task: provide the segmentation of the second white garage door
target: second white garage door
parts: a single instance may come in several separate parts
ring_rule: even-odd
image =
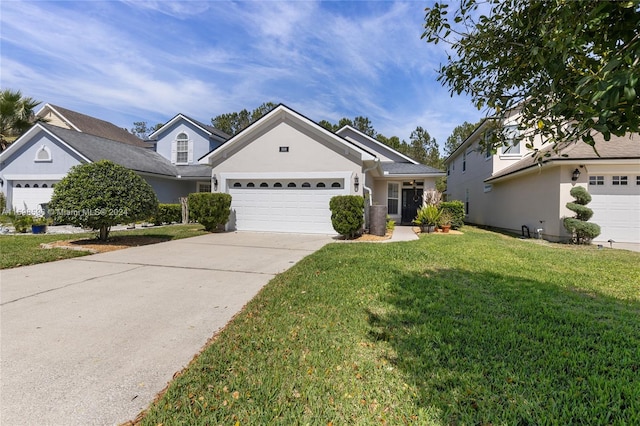
[[[20,185],[20,187],[14,187],[11,203],[12,209],[18,212],[39,216],[44,214],[40,204],[49,202],[53,193],[53,188],[45,187],[46,188],[38,187]]]
[[[270,181],[268,186],[260,187],[258,182],[253,186],[247,186],[246,182],[232,184],[229,192],[232,197],[232,209],[231,226],[238,230],[257,231],[310,233],[336,234],[331,223],[331,213],[329,209],[329,201],[334,195],[348,195],[342,182],[338,182],[340,186],[331,187],[332,182],[322,183],[325,187],[317,187],[315,182],[283,182],[282,187],[274,187]]]
[[[590,221],[599,225],[602,233],[594,240],[605,241],[611,239],[618,242],[640,243],[640,179],[637,183],[635,176],[609,176],[605,175],[592,180],[594,184],[590,184],[588,189],[592,197],[592,201],[587,205],[595,212]]]

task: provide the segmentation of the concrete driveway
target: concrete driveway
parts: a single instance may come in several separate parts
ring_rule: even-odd
[[[0,382],[0,422],[3,426],[20,425],[113,425],[134,419],[171,380],[174,374],[183,369],[213,335],[219,330],[273,277],[331,241],[331,236],[240,232],[208,235],[50,263],[1,271],[0,328],[1,359]]]

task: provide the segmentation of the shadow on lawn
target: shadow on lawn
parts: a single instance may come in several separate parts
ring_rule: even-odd
[[[438,411],[444,424],[576,424],[640,424],[640,304],[565,288],[549,283],[527,280],[491,273],[476,273],[455,269],[446,269],[398,276],[383,303],[391,306],[386,313],[378,314],[369,313],[372,340],[385,341],[395,349],[395,358],[388,360],[406,373],[416,390],[417,406]]]

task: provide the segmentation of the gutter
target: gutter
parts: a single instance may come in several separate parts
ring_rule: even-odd
[[[365,169],[362,171],[363,177],[363,189],[369,193],[369,206],[372,206],[372,192],[371,188],[370,188],[365,185],[366,179],[366,173],[376,168],[380,165],[380,160],[377,156],[374,159],[374,165],[369,168]]]

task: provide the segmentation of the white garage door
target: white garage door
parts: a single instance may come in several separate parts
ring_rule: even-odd
[[[49,202],[53,193],[53,188],[48,187],[43,188],[38,185],[38,187],[34,187],[30,184],[28,188],[21,184],[21,187],[15,187],[14,185],[11,205],[13,209],[19,212],[26,213],[37,216],[44,214],[40,205],[40,204]]]
[[[331,224],[331,213],[329,209],[329,201],[334,196],[348,194],[341,179],[320,181],[286,180],[271,182],[249,181],[229,181],[229,192],[232,197],[232,214],[231,223],[237,230],[256,231],[314,233],[331,234],[336,233]]]
[[[601,234],[594,240],[603,242],[611,239],[617,242],[623,242],[640,243],[640,184],[635,176],[619,176],[606,175],[602,176],[590,176],[589,192],[592,196],[592,201],[588,205],[594,212],[591,222],[597,223],[601,228]]]

